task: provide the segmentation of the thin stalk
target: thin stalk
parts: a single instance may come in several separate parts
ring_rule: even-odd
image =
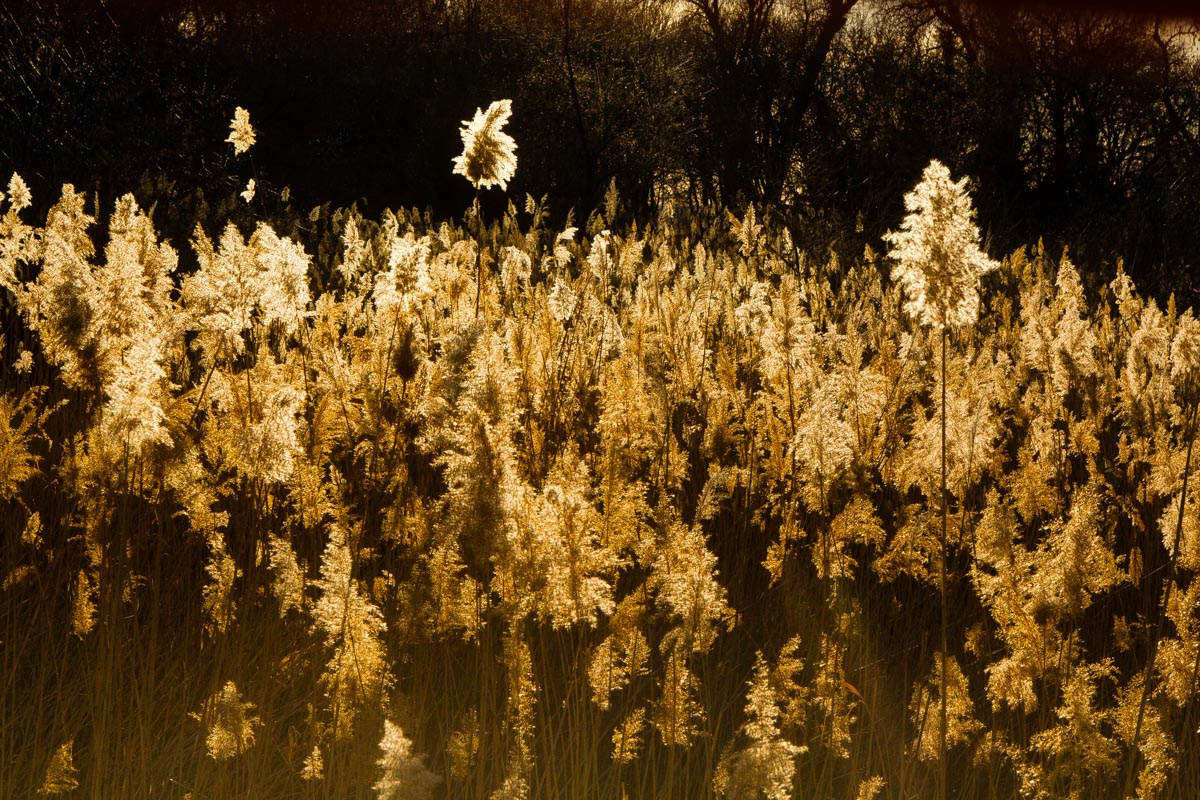
[[[475,224],[478,249],[476,260],[476,294],[474,308],[474,318],[478,320],[481,297],[482,265],[483,236],[479,198],[480,192],[477,186],[475,199],[472,207]]]
[[[199,411],[203,399],[208,387],[211,378],[217,366],[219,358],[223,355],[225,345],[223,340],[220,349],[214,358],[213,363],[206,376],[199,395],[198,396],[192,413],[188,423],[188,428],[191,428],[195,421]]]
[[[939,736],[939,771],[940,795],[943,800],[947,797],[947,681],[946,666],[947,644],[947,602],[946,589],[948,512],[946,470],[946,371],[947,331],[943,325],[941,335],[941,494],[942,516],[941,539],[940,600],[941,609],[940,698],[941,722]]]

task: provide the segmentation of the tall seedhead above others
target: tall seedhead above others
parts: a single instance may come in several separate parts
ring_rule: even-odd
[[[977,288],[979,277],[998,266],[979,247],[979,232],[964,178],[957,182],[952,180],[948,168],[934,159],[925,169],[921,180],[912,192],[905,195],[905,207],[909,213],[903,220],[900,231],[887,233],[885,238],[891,245],[889,255],[898,262],[892,271],[892,277],[901,283],[906,295],[905,310],[922,324],[945,329],[970,325],[977,320],[979,299]]]
[[[977,289],[979,277],[998,266],[979,247],[979,233],[964,179],[954,183],[947,168],[934,159],[925,169],[921,180],[912,192],[905,195],[906,216],[899,232],[889,232],[885,238],[891,243],[890,256],[898,262],[892,272],[893,279],[902,284],[906,297],[904,309],[923,325],[936,326],[940,332],[941,356],[940,388],[941,468],[940,494],[941,518],[939,585],[941,620],[939,664],[940,674],[940,714],[938,725],[939,796],[944,800],[948,797],[947,762],[948,694],[947,675],[948,643],[947,618],[948,501],[946,457],[946,361],[948,332],[952,328],[972,325],[978,317],[979,298]]]
[[[249,112],[240,106],[235,109],[235,113],[230,125],[231,131],[230,135],[225,141],[233,144],[236,156],[246,152],[256,143],[256,133],[250,122]]]
[[[498,184],[503,191],[516,170],[516,142],[511,136],[501,130],[511,116],[511,100],[505,99],[493,102],[485,112],[478,109],[472,120],[464,120],[460,132],[464,147],[463,153],[453,159],[455,174],[460,174],[467,178],[477,190]]]

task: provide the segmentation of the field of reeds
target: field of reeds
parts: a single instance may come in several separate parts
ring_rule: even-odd
[[[1200,319],[1141,296],[1124,273],[1099,276],[1034,246],[993,263],[980,251],[967,188],[934,163],[912,194],[900,230],[853,264],[829,262],[753,211],[705,215],[666,201],[652,225],[623,224],[618,192],[577,227],[548,227],[545,203],[530,199],[492,220],[475,205],[460,223],[402,210],[367,219],[355,209],[318,208],[296,223],[256,217],[252,182],[240,223],[167,243],[131,194],[102,210],[68,185],[44,219],[31,220],[29,191],[15,175],[0,206],[0,304],[5,324],[0,390],[0,797],[124,798],[858,798],[1190,798],[1199,784],[1200,454],[1192,457],[1200,408]],[[480,189],[503,184],[512,150],[496,114],[464,129],[462,173]],[[491,128],[493,152],[470,150]]]

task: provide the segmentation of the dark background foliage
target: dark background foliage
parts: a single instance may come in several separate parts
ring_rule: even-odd
[[[959,0],[364,0],[168,0],[18,0],[0,7],[0,169],[21,171],[44,208],[65,181],[75,183],[107,209],[115,196],[134,190],[165,233],[180,243],[198,220],[211,227],[238,210],[236,195],[252,175],[261,187],[256,203],[282,206],[285,185],[298,215],[317,203],[430,206],[437,215],[459,216],[470,203],[472,190],[450,170],[460,121],[498,97],[512,97],[520,167],[507,197],[549,195],[555,213],[591,210],[614,178],[629,213],[648,217],[667,196],[696,208],[753,204],[785,221],[806,249],[854,258],[902,217],[902,197],[932,157],[973,180],[980,221],[994,256],[1042,238],[1053,253],[1066,246],[1096,284],[1112,273],[1118,258],[1150,293],[1196,296],[1192,265],[1200,242],[1200,50],[1179,7],[1150,3],[1129,14],[1117,4],[1020,6]],[[237,160],[223,140],[236,105],[249,108],[260,142]],[[495,190],[484,199],[497,212],[507,201]]]

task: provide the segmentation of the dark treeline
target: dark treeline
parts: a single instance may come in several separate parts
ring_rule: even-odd
[[[519,164],[508,198],[549,195],[557,213],[594,208],[613,178],[631,213],[651,212],[666,199],[699,207],[743,208],[749,201],[789,225],[798,243],[854,257],[900,220],[902,196],[932,157],[973,179],[980,221],[994,255],[1043,238],[1053,252],[1067,245],[1086,270],[1111,272],[1117,259],[1150,290],[1195,296],[1192,265],[1200,251],[1200,50],[1193,23],[1167,13],[1124,15],[1110,9],[973,4],[964,0],[445,0],[171,0],[21,0],[0,7],[0,169],[21,171],[44,203],[68,180],[96,195],[103,205],[131,190],[148,206],[157,201],[156,222],[178,242],[199,219],[210,223],[236,212],[237,193],[252,174],[261,188],[257,202],[282,206],[285,185],[295,209],[368,199],[371,207],[415,205],[456,217],[471,203],[471,189],[451,172],[459,122],[497,97],[512,97]],[[249,108],[260,144],[238,161],[223,141],[234,105]]]

